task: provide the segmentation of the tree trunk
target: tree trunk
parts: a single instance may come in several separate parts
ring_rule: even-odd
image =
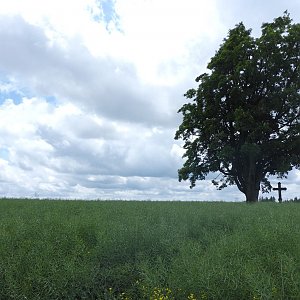
[[[246,198],[246,202],[251,202],[249,203],[258,202],[258,198],[260,187],[260,182],[257,172],[256,167],[256,163],[252,156],[251,158],[250,156],[249,162],[248,179],[246,185],[245,192]]]
[[[246,202],[252,203],[254,202],[258,202],[259,189],[259,185],[258,183],[258,187],[257,189],[257,185],[252,186],[248,185],[247,188],[245,195],[246,195]]]

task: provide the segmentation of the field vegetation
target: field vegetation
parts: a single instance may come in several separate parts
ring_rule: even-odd
[[[71,201],[4,199],[0,201],[0,299],[142,299],[159,300],[178,299],[300,299],[300,205],[296,203],[260,203],[252,205],[244,203],[169,202],[101,201]]]

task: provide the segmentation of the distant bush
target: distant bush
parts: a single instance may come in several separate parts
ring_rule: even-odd
[[[276,200],[274,196],[270,196],[272,197],[260,197],[259,200],[261,202],[275,202]]]
[[[300,203],[300,198],[295,197],[294,199],[287,200],[284,202],[296,202]]]
[[[273,196],[269,197],[260,197],[259,200],[261,202],[275,202],[277,201],[275,197]],[[296,197],[292,199],[283,200],[283,202],[296,202],[300,203],[300,198]]]

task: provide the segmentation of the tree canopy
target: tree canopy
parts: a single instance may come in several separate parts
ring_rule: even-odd
[[[182,168],[178,170],[179,180],[190,180],[191,188],[195,186],[197,180],[204,180],[210,172],[218,172],[223,176],[213,182],[219,189],[235,184],[246,197],[246,201],[251,202],[257,201],[260,188],[265,192],[272,188],[268,179],[270,175],[286,176],[293,167],[300,169],[300,28],[300,24],[294,24],[286,11],[283,16],[276,18],[273,22],[261,24],[261,36],[256,38],[251,35],[251,30],[246,29],[242,22],[231,29],[218,50],[207,66],[208,71],[195,79],[199,84],[197,89],[189,89],[184,96],[189,100],[179,111],[183,116],[183,121],[176,133],[175,139],[183,139],[185,152],[183,156],[185,160]]]

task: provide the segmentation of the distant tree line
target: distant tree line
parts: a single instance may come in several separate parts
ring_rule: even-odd
[[[269,197],[262,197],[262,195],[259,199],[260,202],[275,202],[277,201],[276,197],[273,196]],[[300,203],[300,198],[296,197],[295,198],[286,200],[283,200],[283,202],[296,202]]]

